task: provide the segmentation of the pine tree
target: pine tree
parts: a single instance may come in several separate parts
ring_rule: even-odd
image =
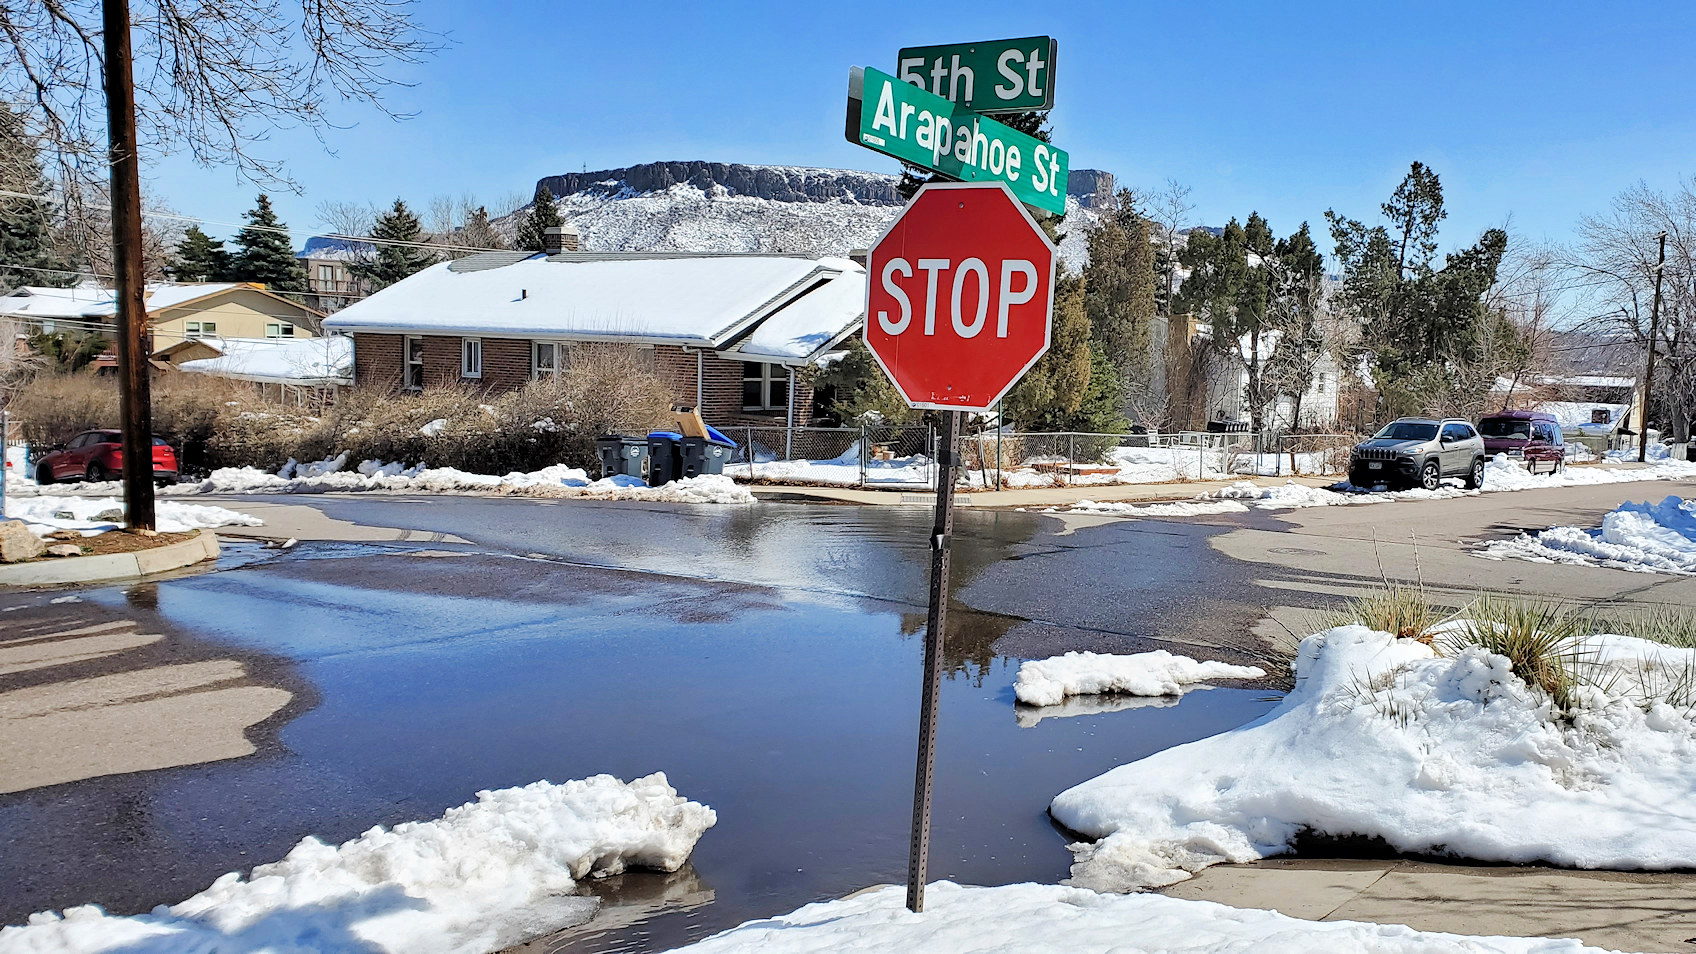
[[[548,228],[563,225],[552,193],[539,182],[530,208],[519,227],[514,245],[516,249],[535,252],[543,251],[545,247],[545,235]]]
[[[221,240],[212,239],[196,225],[191,225],[186,230],[183,238],[177,245],[168,270],[174,280],[182,282],[215,282],[228,280],[232,270],[232,258]]]
[[[76,276],[67,272],[72,266],[55,252],[50,218],[52,206],[44,201],[9,197],[0,199],[0,288],[13,288],[25,285],[67,287],[75,282]],[[39,152],[35,143],[28,135],[18,114],[0,105],[0,173],[4,176],[0,186],[8,190],[38,196],[45,196],[49,188],[40,170]]]
[[[1081,276],[1061,276],[1056,283],[1050,349],[1012,390],[1005,402],[1005,413],[1025,431],[1064,429],[1083,404],[1091,379],[1091,347],[1089,318],[1085,305],[1085,279]]]
[[[427,267],[436,260],[436,255],[421,246],[425,240],[421,222],[402,200],[397,198],[390,210],[379,215],[371,231],[373,250],[366,261],[350,263],[350,270],[374,290],[391,285]]]
[[[1086,303],[1092,337],[1103,349],[1122,392],[1147,392],[1152,365],[1150,347],[1152,324],[1156,313],[1154,248],[1150,240],[1148,221],[1139,212],[1133,192],[1120,190],[1116,207],[1105,216],[1089,239],[1089,263],[1086,269]]]
[[[248,224],[239,231],[234,239],[237,249],[232,261],[231,280],[263,283],[272,291],[306,291],[306,273],[304,265],[297,259],[285,225],[277,219],[267,195],[259,194],[255,208],[243,214]]]

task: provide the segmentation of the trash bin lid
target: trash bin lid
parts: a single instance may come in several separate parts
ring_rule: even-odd
[[[674,432],[657,431],[648,433],[648,440],[663,440],[680,441],[684,438],[680,433]]]
[[[731,446],[736,446],[736,442],[712,426],[706,424],[707,439],[715,443]]]

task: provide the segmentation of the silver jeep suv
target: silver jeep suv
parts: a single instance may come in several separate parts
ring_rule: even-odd
[[[1379,484],[1436,490],[1444,477],[1461,477],[1468,489],[1478,489],[1483,485],[1486,455],[1482,438],[1469,422],[1458,419],[1437,420],[1403,417],[1387,425],[1371,438],[1353,447],[1349,468],[1349,482],[1355,486],[1369,488]]]

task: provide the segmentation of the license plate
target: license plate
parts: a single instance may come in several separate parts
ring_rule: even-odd
[[[1380,470],[1383,466],[1382,462],[1374,461],[1368,463],[1368,469],[1375,470]]]

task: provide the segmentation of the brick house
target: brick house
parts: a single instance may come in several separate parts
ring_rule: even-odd
[[[819,361],[860,327],[865,299],[865,269],[850,259],[747,253],[585,253],[560,249],[551,253],[487,252],[429,267],[326,318],[326,330],[353,338],[355,384],[400,389],[460,383],[502,392],[569,368],[573,347],[588,343],[625,343],[638,350],[644,362],[673,385],[676,403],[697,406],[706,420],[715,425],[806,425],[812,417],[813,391],[796,385],[797,372]],[[549,239],[558,247],[572,234],[556,232]]]

